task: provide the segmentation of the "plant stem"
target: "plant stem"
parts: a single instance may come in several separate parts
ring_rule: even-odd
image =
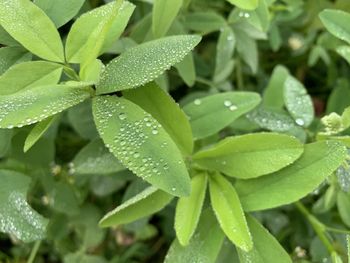
[[[324,224],[319,221],[316,217],[311,214],[301,202],[296,202],[295,204],[298,209],[307,219],[311,225],[317,235],[322,242],[330,253],[335,252],[335,250],[332,244],[329,239],[326,235],[326,228]]]
[[[41,240],[37,241],[36,241],[34,245],[28,260],[27,263],[33,263],[37,253],[41,244]]]

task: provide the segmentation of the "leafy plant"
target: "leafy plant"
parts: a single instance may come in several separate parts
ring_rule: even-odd
[[[311,2],[282,0],[218,1],[192,0],[170,1],[107,1],[1,0],[0,5],[0,79],[0,230],[0,260],[7,262],[11,259],[44,262],[267,262],[345,262],[350,222],[350,181],[349,158],[350,96],[348,81],[348,65],[337,65],[335,52],[350,63],[350,14],[333,8],[350,10],[344,1],[322,1],[321,7]],[[304,86],[309,80],[304,76],[325,66],[329,71],[311,82],[317,86],[339,84],[336,89],[323,91],[329,97],[326,111],[318,109],[315,91]],[[294,21],[303,17],[303,30],[313,36],[303,38]],[[150,251],[148,242],[153,239],[158,239]],[[301,62],[308,60],[307,70]],[[321,21],[330,33],[323,31]],[[284,61],[291,55],[293,61]],[[282,39],[289,34],[288,42]]]

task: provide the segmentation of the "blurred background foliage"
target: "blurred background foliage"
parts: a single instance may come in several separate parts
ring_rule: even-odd
[[[193,33],[203,35],[203,40],[192,54],[157,80],[158,84],[167,91],[182,105],[201,97],[220,92],[236,90],[255,91],[262,94],[268,85],[278,85],[278,80],[271,81],[275,71],[288,71],[304,84],[312,98],[317,117],[333,112],[340,114],[350,103],[349,63],[337,53],[336,48],[345,44],[325,30],[318,16],[319,12],[327,8],[350,12],[350,0],[262,0],[255,11],[242,10],[223,0],[184,0],[180,11],[166,35]],[[40,245],[35,262],[66,262],[103,263],[162,262],[175,235],[173,228],[174,203],[152,217],[143,219],[119,228],[101,229],[96,225],[102,216],[117,205],[143,190],[148,185],[121,167],[101,167],[101,159],[99,169],[93,169],[91,152],[98,150],[100,145],[88,101],[62,114],[33,148],[24,154],[22,148],[30,127],[13,130],[0,130],[0,167],[13,169],[24,172],[33,178],[27,201],[45,217],[50,218],[47,238]],[[295,262],[330,262],[326,249],[300,212],[293,205],[255,214],[259,218],[290,254]],[[340,230],[350,226],[350,196],[346,191],[342,191],[338,182],[333,177],[305,200],[305,204],[323,222]],[[137,6],[124,34],[101,58],[106,63],[130,47],[156,38],[152,32],[152,0],[131,0]],[[0,234],[0,262],[25,262],[33,249],[33,244],[25,244],[4,234]],[[262,129],[247,118],[240,118],[220,134],[200,142],[206,144],[217,140],[217,136],[245,133]],[[238,262],[235,250],[230,242],[225,241],[216,263]],[[340,254],[346,256],[345,238],[342,233],[331,233]],[[83,13],[105,3],[100,0],[86,0],[78,13]],[[311,141],[320,124],[317,120],[309,127],[307,140]],[[59,29],[62,37],[66,36],[74,19]],[[96,146],[91,151],[80,152],[91,140]],[[14,59],[13,64],[30,59],[25,53],[20,58]],[[7,69],[10,65],[0,67],[1,74]]]

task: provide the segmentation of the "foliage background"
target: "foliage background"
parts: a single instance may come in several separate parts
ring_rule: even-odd
[[[321,11],[327,8],[335,8],[350,12],[350,3],[346,0],[332,1],[328,0],[306,1],[301,0],[265,1],[267,7],[257,14],[245,12],[222,0],[187,0],[168,34],[175,34],[179,31],[201,34],[203,38],[193,54],[194,67],[173,68],[156,81],[181,105],[202,97],[224,91],[254,91],[262,94],[268,85],[275,67],[282,64],[305,86],[312,98],[317,118],[332,112],[340,114],[350,103],[349,64],[335,52],[336,47],[344,44],[326,31],[318,16]],[[50,220],[47,237],[41,244],[35,262],[162,262],[175,235],[173,228],[175,202],[155,215],[118,228],[98,229],[98,222],[105,213],[145,188],[146,184],[126,169],[112,174],[101,171],[90,174],[77,171],[81,164],[75,157],[81,149],[97,136],[88,101],[65,112],[27,154],[22,151],[25,139],[31,127],[13,130],[0,130],[0,168],[20,170],[33,178],[27,200],[33,207]],[[296,262],[331,262],[326,249],[305,218],[293,204],[279,208],[255,214],[284,247]],[[350,196],[346,194],[341,207],[336,201],[339,190],[338,182],[334,178],[303,200],[307,207],[323,222],[331,226],[344,229],[350,226]],[[152,0],[135,1],[136,9],[123,36],[100,58],[105,64],[126,49],[151,39],[151,23]],[[0,233],[0,262],[25,262],[33,249],[33,244],[25,244],[12,237]],[[239,119],[219,134],[200,143],[207,144],[217,140],[217,136],[236,135],[260,129],[243,119]],[[235,250],[231,243],[226,240],[216,262],[239,262]],[[331,233],[335,246],[345,259],[345,236],[341,233]],[[105,3],[97,0],[86,0],[78,13],[83,13]],[[307,131],[309,140],[313,139],[320,126],[320,122],[316,120]],[[70,21],[59,29],[61,36],[66,36],[74,21]],[[230,50],[230,36],[220,40],[227,32],[234,32],[235,49]],[[1,74],[6,69],[0,64]]]

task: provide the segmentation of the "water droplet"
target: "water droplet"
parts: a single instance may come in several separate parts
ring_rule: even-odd
[[[230,107],[232,104],[233,103],[229,100],[225,100],[224,103],[224,104],[226,107]]]
[[[201,105],[201,100],[199,99],[195,99],[194,102],[194,104],[198,106]]]
[[[119,113],[119,115],[118,116],[120,120],[125,120],[127,117],[125,113]]]
[[[303,126],[305,123],[303,119],[299,118],[298,117],[295,121],[299,126]]]
[[[158,130],[154,129],[152,130],[152,134],[157,135],[158,134]]]
[[[238,109],[238,107],[234,105],[231,105],[229,108],[230,111],[234,111]]]

